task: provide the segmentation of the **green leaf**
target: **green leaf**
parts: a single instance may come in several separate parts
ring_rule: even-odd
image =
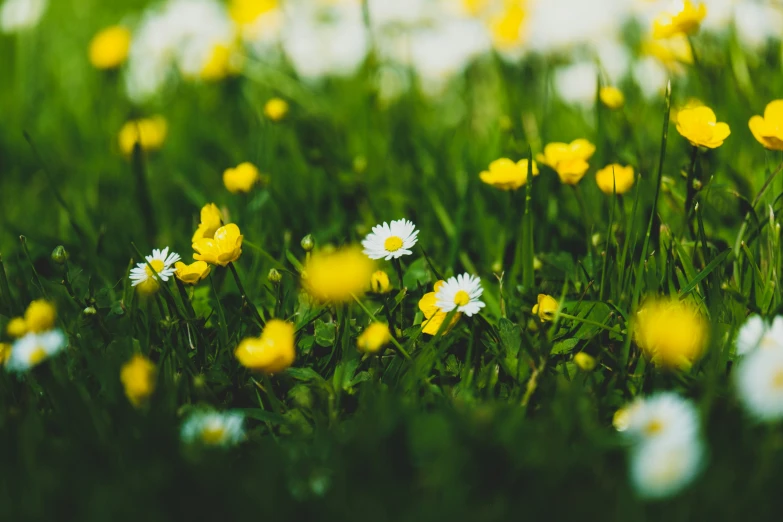
[[[580,339],[571,337],[554,343],[550,354],[559,354],[570,353],[578,344]]]
[[[336,338],[336,324],[332,322],[327,323],[320,319],[315,321],[315,342],[322,347],[330,347],[334,345]]]

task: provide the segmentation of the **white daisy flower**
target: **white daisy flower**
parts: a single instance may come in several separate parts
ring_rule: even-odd
[[[404,219],[401,219],[373,227],[372,232],[361,242],[364,249],[363,253],[373,260],[382,258],[386,260],[397,259],[404,255],[408,255],[412,254],[411,248],[416,244],[418,232],[412,222]]]
[[[0,30],[5,33],[12,33],[35,27],[39,23],[45,12],[48,4],[48,0],[6,0],[0,8]]]
[[[62,331],[58,329],[54,329],[43,333],[29,333],[16,341],[13,345],[10,356],[6,363],[6,370],[14,372],[24,372],[28,370],[61,351],[66,346],[66,338]]]
[[[770,325],[758,315],[751,315],[746,321],[740,329],[738,333],[735,345],[737,355],[744,355],[758,348],[779,348],[783,347],[783,316],[776,317]]]
[[[698,412],[692,401],[684,398],[673,392],[660,392],[645,398],[638,398],[626,409],[627,415],[624,432],[637,442],[649,442],[661,440],[684,440],[696,437],[699,432],[699,417]]]
[[[705,459],[705,448],[699,437],[678,440],[656,440],[641,444],[631,452],[630,469],[630,480],[639,497],[654,499],[670,497],[678,493],[694,481],[702,470]]]
[[[783,350],[775,349],[763,349],[753,351],[743,358],[734,374],[735,383],[740,401],[747,412],[753,417],[762,422],[772,422],[783,418]]]
[[[161,281],[166,281],[175,274],[174,264],[181,259],[179,255],[173,252],[169,253],[169,248],[167,247],[162,250],[154,249],[152,255],[146,256],[147,263],[138,263],[130,272],[130,278],[134,287],[147,282],[151,280],[156,281],[159,277]],[[150,265],[157,274],[157,277],[150,268]]]
[[[210,446],[229,446],[237,444],[244,438],[244,431],[243,426],[244,416],[238,412],[197,411],[191,414],[183,424],[181,430],[181,437],[183,441],[189,444],[199,443]]]
[[[448,313],[455,309],[459,312],[464,313],[468,316],[476,315],[486,304],[479,300],[483,292],[480,278],[466,273],[455,277],[453,276],[443,283],[436,293],[436,307],[440,309],[443,313]]]

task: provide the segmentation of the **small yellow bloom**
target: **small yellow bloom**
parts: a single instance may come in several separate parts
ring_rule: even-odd
[[[651,56],[656,59],[671,72],[675,72],[679,73],[683,71],[682,64],[688,65],[693,64],[693,52],[689,41],[685,35],[679,35],[663,40],[647,40],[642,45],[642,53]]]
[[[687,302],[674,298],[664,298],[660,299],[651,299],[644,303],[637,313],[634,334],[635,341],[645,353],[654,363],[667,367],[688,367],[703,355],[708,340],[708,323],[696,307]]]
[[[89,59],[92,65],[99,69],[112,69],[120,66],[127,58],[131,41],[131,34],[129,30],[122,26],[116,25],[104,29],[95,35],[91,41],[89,47]]]
[[[272,98],[265,103],[264,110],[265,116],[272,121],[276,122],[282,120],[287,115],[289,108],[288,102],[280,98]]]
[[[709,107],[697,107],[690,109],[683,109],[678,112],[676,128],[679,133],[688,140],[693,146],[702,146],[713,149],[722,145],[724,141],[730,134],[730,129],[727,123],[717,121],[715,113]]]
[[[425,293],[417,305],[424,315],[425,319],[422,323],[422,332],[429,335],[436,335],[441,326],[449,314],[441,311],[436,305],[437,300],[436,297],[437,292],[444,283],[441,279],[434,284],[433,292]],[[462,314],[456,312],[451,322],[441,334],[444,335],[450,331],[456,324],[459,320]]]
[[[524,39],[525,29],[524,25],[527,18],[527,14],[520,1],[507,1],[502,12],[491,20],[489,25],[491,38],[495,47],[500,50],[507,50],[512,49],[522,43]]]
[[[192,248],[197,252],[192,256],[195,260],[223,266],[224,267],[238,259],[242,252],[242,246],[243,236],[240,231],[239,227],[232,223],[221,227],[216,231],[213,238],[202,238],[193,243]]]
[[[378,270],[373,273],[371,277],[371,288],[373,292],[381,294],[386,293],[390,290],[390,280],[388,274],[382,270]]]
[[[663,13],[653,22],[653,38],[666,38],[680,34],[688,35],[693,34],[699,30],[701,22],[705,17],[707,13],[706,7],[703,3],[699,3],[696,7],[690,0],[684,0],[679,11],[671,13]]]
[[[200,212],[200,223],[192,238],[192,243],[195,243],[197,240],[205,238],[213,238],[215,233],[222,225],[222,215],[217,206],[213,203],[209,203],[202,208]]]
[[[119,142],[120,150],[126,155],[130,155],[137,142],[143,150],[149,151],[159,149],[165,140],[167,133],[167,121],[161,116],[154,116],[154,117],[131,121],[124,124],[119,133]]]
[[[783,150],[783,100],[774,100],[767,105],[764,112],[764,116],[755,115],[749,121],[749,127],[754,137],[767,149],[780,151]]]
[[[375,267],[375,263],[362,253],[362,248],[355,246],[349,246],[330,252],[321,251],[312,253],[311,257],[305,265],[302,276],[304,289],[315,299],[322,302],[351,302],[354,295],[358,297],[364,294],[370,285],[371,277]]]
[[[610,86],[604,86],[599,91],[599,98],[604,105],[611,109],[620,109],[624,104],[625,99],[623,93],[618,88]]]
[[[4,365],[11,355],[12,348],[11,344],[5,343],[0,343],[0,366]]]
[[[357,341],[357,346],[360,351],[368,353],[376,353],[387,344],[391,341],[391,334],[388,327],[385,323],[375,322],[366,328],[358,338]]]
[[[249,192],[252,188],[260,179],[260,174],[258,168],[250,162],[243,162],[236,167],[225,170],[223,176],[223,181],[227,190],[232,193],[237,193],[241,192],[245,193]]]
[[[199,77],[205,81],[219,81],[224,79],[229,76],[235,75],[241,72],[243,61],[236,47],[232,45],[217,44],[212,47],[209,57],[200,72]]]
[[[120,379],[124,387],[126,396],[135,407],[139,407],[153,392],[155,388],[155,366],[151,361],[142,355],[136,354],[126,363],[122,367],[120,373]]]
[[[235,356],[242,365],[253,370],[268,374],[277,373],[286,369],[292,365],[295,359],[295,328],[293,324],[279,319],[270,319],[266,324],[260,338],[245,338],[235,350]]]
[[[28,327],[23,317],[16,317],[11,319],[7,325],[6,331],[8,335],[14,338],[19,338],[23,336],[29,332]]]
[[[234,22],[239,25],[249,25],[256,21],[258,17],[275,9],[279,8],[279,0],[231,0],[229,7],[229,15]]]
[[[189,265],[179,261],[175,263],[175,274],[177,278],[184,283],[193,285],[206,278],[209,274],[211,269],[210,265],[203,261],[197,261]]]
[[[582,370],[588,372],[593,370],[596,366],[596,359],[588,354],[584,352],[579,352],[574,355],[574,361],[577,366]]]
[[[556,171],[560,178],[562,183],[574,185],[578,183],[585,174],[589,167],[587,160],[592,156],[595,151],[595,146],[587,140],[583,139],[576,139],[569,144],[558,142],[549,143],[545,146],[543,154],[537,154],[538,161],[548,165]]]
[[[557,300],[551,296],[544,294],[538,294],[537,299],[537,304],[532,309],[532,314],[537,314],[540,320],[544,322],[553,320],[559,306]]]
[[[483,182],[501,190],[515,190],[526,184],[528,172],[528,160],[524,159],[516,163],[509,159],[505,158],[501,158],[490,163],[488,171],[484,171],[480,173],[480,178]],[[535,160],[532,165],[532,172],[534,176],[539,174],[538,167]]]
[[[634,170],[632,166],[624,166],[617,164],[610,164],[596,173],[596,181],[601,191],[608,195],[612,195],[613,191],[617,194],[624,194],[633,186],[635,179]]]
[[[30,303],[25,313],[24,322],[28,332],[39,333],[48,331],[54,328],[56,317],[56,310],[52,304],[45,300],[35,300]]]

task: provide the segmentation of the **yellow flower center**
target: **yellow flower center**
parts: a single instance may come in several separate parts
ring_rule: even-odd
[[[37,365],[41,362],[46,359],[47,353],[45,349],[41,347],[37,347],[30,355],[29,360],[31,366]]]
[[[783,389],[783,370],[779,370],[774,374],[772,384],[773,388],[778,389]]]
[[[470,297],[468,293],[463,290],[459,290],[456,294],[454,298],[454,303],[458,306],[462,306],[467,305],[470,301]]]
[[[658,434],[663,428],[663,424],[658,420],[652,420],[646,425],[644,430],[647,435],[650,436]]]
[[[221,426],[208,426],[202,430],[201,436],[202,440],[205,444],[214,445],[218,444],[224,440],[225,436],[225,429]]]
[[[400,237],[396,236],[391,236],[385,240],[384,245],[385,250],[392,252],[399,250],[403,245],[403,241]]]
[[[163,261],[157,259],[150,262],[149,265],[146,265],[145,268],[146,273],[149,278],[153,278],[156,274],[151,271],[150,265],[154,269],[156,273],[160,273],[164,269],[164,265]]]

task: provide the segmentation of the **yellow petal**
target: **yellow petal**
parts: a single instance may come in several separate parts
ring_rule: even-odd
[[[767,105],[764,112],[764,118],[767,122],[773,126],[778,127],[783,126],[783,100],[774,100]]]

